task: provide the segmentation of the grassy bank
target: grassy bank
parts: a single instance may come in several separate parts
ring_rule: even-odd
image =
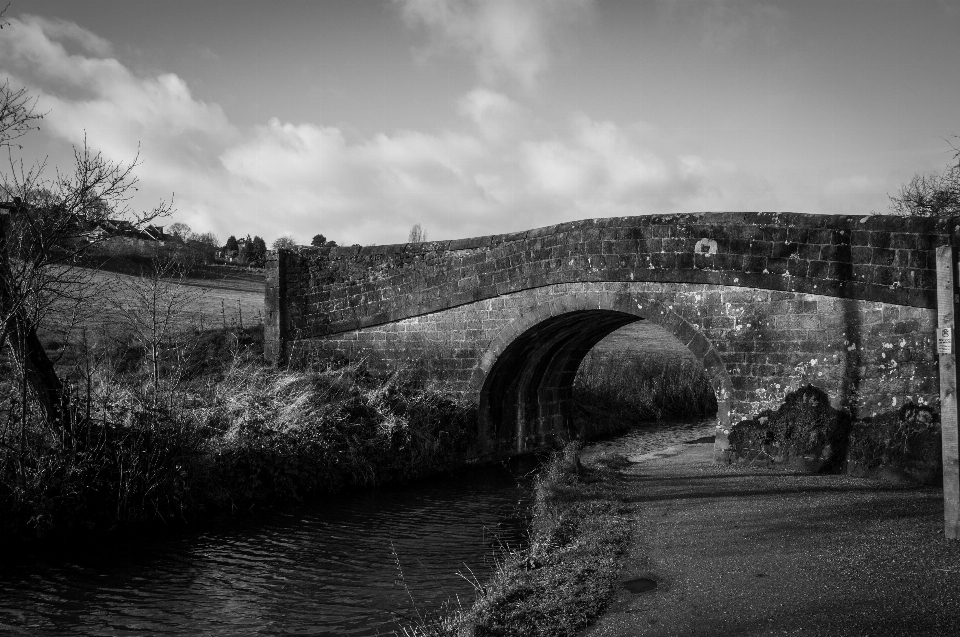
[[[619,353],[593,350],[587,355],[579,368],[574,387],[578,408],[578,425],[587,440],[622,432],[639,422],[672,419],[706,418],[717,412],[715,393],[699,362],[689,357],[660,355],[640,352]]]
[[[524,550],[505,554],[492,579],[484,584],[477,583],[477,600],[469,609],[448,609],[438,617],[423,619],[418,625],[405,628],[406,637],[572,636],[577,634],[602,612],[615,591],[621,562],[629,546],[631,527],[624,515],[624,504],[610,497],[610,482],[622,479],[614,466],[604,465],[589,469],[579,463],[577,446],[573,443],[557,454],[542,470],[537,480],[529,546]]]
[[[194,335],[164,349],[159,384],[144,363],[144,352],[128,344],[102,345],[71,357],[71,427],[45,422],[28,397],[25,403],[11,369],[5,369],[0,387],[0,541],[72,536],[138,524],[181,523],[208,512],[243,510],[294,501],[351,485],[368,485],[414,478],[461,459],[475,434],[465,431],[476,420],[470,409],[411,369],[374,379],[360,364],[295,371],[271,369],[262,363],[262,330],[254,328],[246,330],[217,330]]]

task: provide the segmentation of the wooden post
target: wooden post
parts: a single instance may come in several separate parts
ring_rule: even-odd
[[[950,539],[960,539],[960,459],[958,455],[957,368],[957,345],[955,321],[960,303],[956,290],[956,262],[955,251],[952,246],[941,246],[936,249],[937,279],[937,310],[938,314],[937,343],[939,359],[943,471],[944,523],[945,536]]]
[[[286,262],[282,249],[267,254],[265,265],[265,295],[264,310],[266,319],[264,323],[264,357],[274,365],[282,365],[286,363],[287,348],[286,319],[286,279],[287,275]]]

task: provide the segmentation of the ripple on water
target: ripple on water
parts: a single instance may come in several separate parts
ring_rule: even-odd
[[[224,529],[170,539],[154,540],[145,545],[127,542],[57,562],[38,560],[0,572],[0,634],[65,635],[271,635],[275,634],[348,635],[388,634],[397,627],[396,619],[416,617],[404,584],[423,608],[434,608],[450,597],[458,596],[465,605],[473,599],[473,588],[458,572],[468,576],[471,571],[482,579],[490,571],[501,541],[513,546],[521,544],[527,489],[503,468],[465,473],[394,489],[361,492],[255,522],[243,521]],[[397,559],[404,573],[399,577]]]

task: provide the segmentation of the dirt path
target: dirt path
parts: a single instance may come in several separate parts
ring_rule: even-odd
[[[815,476],[713,465],[711,444],[674,444],[669,451],[640,444],[627,453],[635,462],[624,470],[628,477],[619,494],[636,526],[635,542],[622,579],[646,577],[659,582],[656,591],[634,594],[622,589],[600,622],[585,633],[591,637],[660,635],[960,635],[960,543],[943,539],[941,490],[839,476]]]
[[[667,449],[681,448],[686,444],[697,442],[705,442],[708,437],[712,441],[715,431],[715,419],[711,418],[702,421],[688,422],[662,422],[646,424],[624,435],[610,440],[593,443],[583,449],[580,460],[587,463],[602,455],[615,454],[626,456],[634,462],[646,453],[670,453]]]

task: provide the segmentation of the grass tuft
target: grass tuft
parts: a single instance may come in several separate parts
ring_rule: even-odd
[[[477,587],[477,600],[471,608],[448,607],[436,616],[421,619],[417,624],[403,629],[407,637],[477,637],[510,636],[537,637],[576,635],[600,615],[614,594],[621,563],[629,547],[631,528],[622,503],[609,497],[608,481],[619,479],[619,473],[607,467],[585,468],[579,461],[579,446],[573,443],[557,453],[542,469],[536,481],[530,542],[527,549],[504,553],[491,580]]]

